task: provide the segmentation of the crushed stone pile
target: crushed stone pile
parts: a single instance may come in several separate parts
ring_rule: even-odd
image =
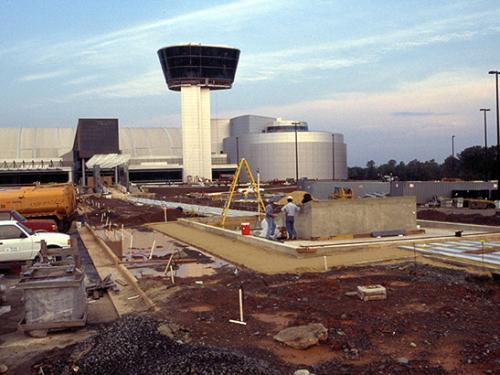
[[[219,349],[207,347],[199,347],[177,342],[161,334],[157,329],[159,322],[151,318],[143,316],[130,315],[121,318],[99,334],[77,345],[69,355],[50,366],[53,373],[68,375],[73,374],[96,375],[107,374],[136,375],[165,374],[174,375],[179,374],[222,375],[226,374],[269,375],[280,374],[267,363],[227,349]],[[46,375],[48,369],[44,368]]]

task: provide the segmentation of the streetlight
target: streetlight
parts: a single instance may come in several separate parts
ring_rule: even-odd
[[[296,178],[296,184],[298,184],[299,173],[298,170],[298,148],[297,129],[297,125],[300,123],[296,121],[294,121],[293,124],[294,124],[295,138],[295,160]]]
[[[500,199],[500,130],[499,107],[499,99],[498,80],[498,76],[500,73],[500,71],[492,71],[494,70],[487,72],[490,74],[494,74],[496,79],[496,114],[497,136],[497,153],[496,157],[497,165],[496,169],[497,181],[497,195],[498,193],[497,199]]]
[[[454,143],[455,135],[452,135],[452,139],[451,137],[452,143],[452,157],[454,160],[455,156],[454,147]]]
[[[487,149],[487,121],[486,112],[490,111],[490,109],[488,108],[484,108],[480,109],[484,114],[484,139],[485,149]]]
[[[454,176],[455,174],[455,160],[454,143],[455,135],[452,135],[451,139],[452,153],[452,157],[451,162],[452,172]]]
[[[490,109],[488,108],[481,108],[480,111],[482,111],[484,115],[484,133],[485,161],[485,181],[488,181],[489,177],[489,172],[487,166],[488,149],[487,148],[487,119],[486,112],[490,111]]]

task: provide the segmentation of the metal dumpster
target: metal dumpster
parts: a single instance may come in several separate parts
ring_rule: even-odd
[[[23,274],[18,287],[24,290],[24,300],[25,314],[18,326],[20,330],[27,332],[34,336],[45,336],[49,330],[60,329],[72,327],[80,327],[85,325],[87,316],[87,300],[83,272],[73,266],[43,266],[32,268]]]

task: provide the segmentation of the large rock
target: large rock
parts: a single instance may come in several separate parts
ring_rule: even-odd
[[[302,326],[289,327],[279,332],[274,338],[276,340],[296,349],[306,349],[317,344],[321,341],[325,341],[328,335],[328,331],[321,323],[315,323]]]
[[[293,375],[315,375],[311,373],[310,372],[310,371],[306,369],[298,369],[300,370],[296,370]]]

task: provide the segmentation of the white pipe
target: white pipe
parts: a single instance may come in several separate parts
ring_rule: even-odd
[[[172,265],[171,267],[170,265],[171,280],[172,284],[175,284],[173,269]]]

